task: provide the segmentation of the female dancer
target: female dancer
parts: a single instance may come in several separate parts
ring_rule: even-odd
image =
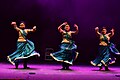
[[[70,31],[70,26],[66,23],[68,22],[65,22],[59,26],[58,29],[61,34],[62,34],[63,38],[63,40],[62,40],[60,48],[61,50],[52,54],[53,53],[49,54],[57,61],[58,61],[62,62],[62,66],[63,68],[61,69],[66,70],[64,69],[69,70],[69,66],[73,64],[73,61],[77,58],[78,54],[78,52],[74,51],[78,48],[77,47],[74,43],[75,43],[72,39],[72,34],[77,34],[78,32],[78,27],[75,23],[74,26],[76,29],[76,31]],[[65,26],[63,31],[62,26]]]
[[[95,30],[97,34],[97,36],[98,34],[100,38],[99,49],[99,56],[93,61],[91,61],[91,64],[95,66],[99,66],[100,69],[98,70],[101,70],[103,65],[104,67],[105,65],[105,71],[109,71],[108,66],[110,64],[115,63],[115,59],[116,60],[113,55],[113,53],[116,54],[120,54],[118,50],[116,49],[114,44],[110,42],[110,38],[114,35],[114,29],[112,29],[110,33],[107,33],[107,29],[104,27],[103,26],[102,30],[100,34],[99,29],[100,28],[96,27]]]
[[[17,27],[16,22],[12,22],[11,24],[14,28],[15,29],[16,29],[19,34],[19,37],[17,41],[17,50],[12,54],[8,56],[7,57],[7,58],[12,64],[16,66],[16,69],[18,69],[19,61],[21,59],[25,60],[24,61],[24,69],[29,68],[28,66],[27,68],[27,58],[28,58],[35,55],[39,56],[41,55],[33,50],[35,50],[34,43],[27,39],[26,38],[27,34],[30,32],[35,32],[36,30],[36,26],[33,27],[33,29],[25,29],[25,23],[23,22],[21,22],[19,27]]]

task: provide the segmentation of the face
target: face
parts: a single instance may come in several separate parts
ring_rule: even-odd
[[[102,29],[102,34],[106,34],[107,32],[107,30],[106,29]]]
[[[24,23],[20,23],[20,26],[18,26],[22,29],[26,28],[25,27],[25,24]]]
[[[67,31],[69,31],[70,30],[70,26],[68,25],[66,25],[64,29]]]

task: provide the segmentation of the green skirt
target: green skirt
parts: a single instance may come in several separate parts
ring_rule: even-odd
[[[115,62],[116,58],[114,57],[114,53],[115,54],[119,55],[120,54],[118,50],[116,49],[114,44],[112,43],[110,43],[109,46],[100,46],[99,49],[99,54],[97,58],[95,60],[91,61],[91,64],[95,66],[103,66],[101,65],[108,66],[110,64],[116,63]]]
[[[35,50],[34,43],[32,41],[28,40],[25,42],[17,42],[17,50],[12,54],[7,56],[8,61],[12,63],[14,66],[15,64],[15,62],[20,59],[23,59],[28,58],[32,56],[36,56],[34,55],[40,56],[40,54],[35,51],[33,50]]]
[[[66,43],[62,43],[60,47],[62,49],[60,51],[53,53],[49,54],[57,61],[64,62],[72,65],[74,60],[77,58],[78,54],[79,53],[75,51],[77,48],[78,47],[74,44]]]

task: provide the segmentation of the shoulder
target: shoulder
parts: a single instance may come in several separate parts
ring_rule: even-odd
[[[29,31],[29,29],[24,29],[24,30],[27,34]]]
[[[104,36],[109,36],[111,34],[109,33]]]
[[[75,31],[68,31],[71,33],[75,33]]]

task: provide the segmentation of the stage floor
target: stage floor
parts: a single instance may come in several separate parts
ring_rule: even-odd
[[[14,66],[10,64],[2,63],[0,63],[0,79],[9,79],[9,80],[11,79],[16,80],[14,79],[21,80],[19,79],[28,80],[120,80],[120,67],[110,67],[110,71],[98,71],[98,68],[97,67],[89,66],[74,66],[76,65],[69,67],[73,70],[60,70],[61,66],[62,65],[42,64],[31,64],[27,65],[32,69],[22,69],[23,66],[22,65],[18,66],[21,68],[19,69],[14,69]]]

